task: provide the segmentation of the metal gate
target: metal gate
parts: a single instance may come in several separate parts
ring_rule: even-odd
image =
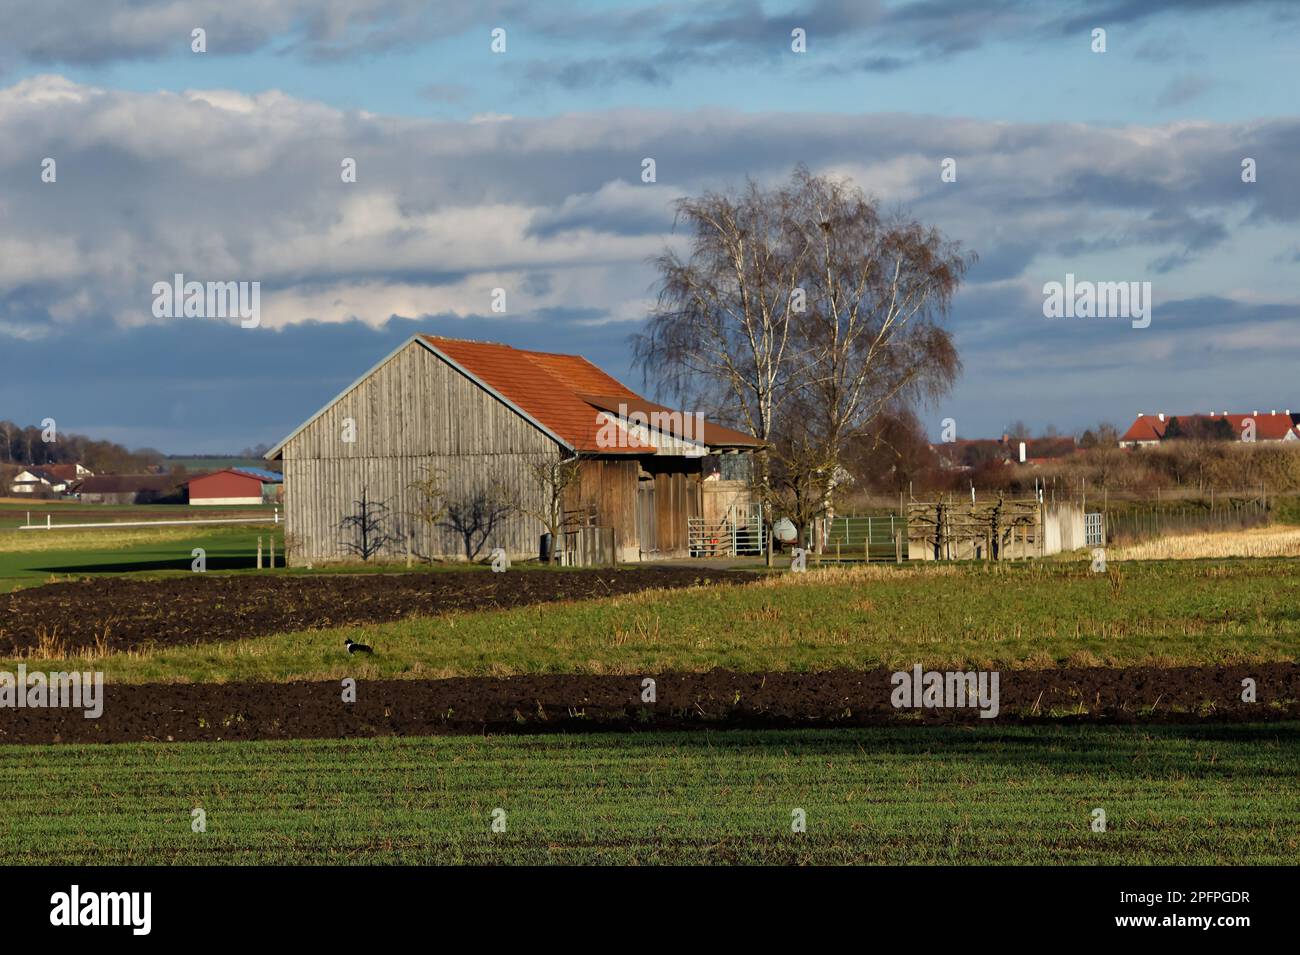
[[[1105,546],[1105,538],[1103,514],[1099,512],[1085,513],[1085,545],[1090,546]]]
[[[761,556],[766,550],[766,531],[763,525],[760,505],[752,505],[743,512],[737,512],[734,506],[721,521],[712,525],[706,524],[703,518],[694,517],[688,518],[689,536],[689,555],[695,557]]]

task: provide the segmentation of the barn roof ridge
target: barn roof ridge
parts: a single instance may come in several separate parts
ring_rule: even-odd
[[[522,349],[503,343],[416,333],[375,364],[264,455],[267,460],[276,460],[286,445],[324,413],[412,343],[419,343],[572,453],[635,455],[656,452],[656,446],[625,432],[617,447],[606,447],[598,438],[605,410],[588,398],[623,400],[647,407],[663,408],[638,394],[582,355]],[[706,423],[705,444],[756,446],[760,444],[746,434]]]

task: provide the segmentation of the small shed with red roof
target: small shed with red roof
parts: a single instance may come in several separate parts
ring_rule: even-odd
[[[499,546],[514,559],[537,558],[545,527],[534,514],[543,509],[547,488],[537,477],[537,466],[574,460],[578,478],[564,489],[564,509],[571,523],[612,529],[616,560],[689,554],[691,518],[706,519],[724,490],[729,508],[747,504],[749,455],[762,444],[749,435],[647,400],[580,356],[519,349],[501,344],[417,334],[369,370],[266,454],[282,463],[288,560],[295,564],[355,558],[355,520],[363,494],[378,519],[379,557],[400,559],[408,552],[428,558],[484,557]],[[510,511],[467,544],[461,525],[477,500],[507,503]],[[434,524],[412,517],[421,510],[416,483],[435,474],[443,504],[457,513]]]

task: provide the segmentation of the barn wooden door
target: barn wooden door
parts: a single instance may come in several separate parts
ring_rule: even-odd
[[[655,480],[638,481],[637,502],[637,524],[640,553],[645,554],[658,553],[656,530]]]

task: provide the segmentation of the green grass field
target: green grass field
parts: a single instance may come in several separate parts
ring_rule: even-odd
[[[948,728],[511,737],[468,737],[165,745],[0,747],[0,862],[77,864],[400,863],[919,863],[1294,864],[1300,857],[1300,823],[1294,786],[1300,774],[1300,726],[1189,727],[1031,727],[970,730]],[[792,810],[805,810],[807,832],[792,833]],[[491,832],[493,809],[505,810],[506,832]],[[195,807],[206,812],[206,833],[190,829]],[[1096,807],[1106,813],[1106,832],[1090,828]]]
[[[826,569],[801,575],[781,574],[745,587],[714,586],[499,611],[412,618],[392,623],[274,635],[230,642],[111,654],[94,661],[109,681],[140,682],[387,678],[558,672],[635,673],[726,668],[751,671],[889,667],[976,668],[1048,667],[1058,665],[1204,665],[1300,660],[1300,563],[1290,560],[1236,560],[1130,563],[1108,575],[1092,574],[1084,562],[955,567]],[[371,644],[380,652],[364,664],[339,655],[344,635]]]
[[[66,531],[13,531],[0,534],[0,592],[83,576],[135,574],[162,576],[191,573],[192,548],[204,548],[210,570],[254,569],[257,536],[270,537],[272,526],[208,526],[190,527],[115,528]],[[282,539],[282,531],[277,531],[277,540]]]

